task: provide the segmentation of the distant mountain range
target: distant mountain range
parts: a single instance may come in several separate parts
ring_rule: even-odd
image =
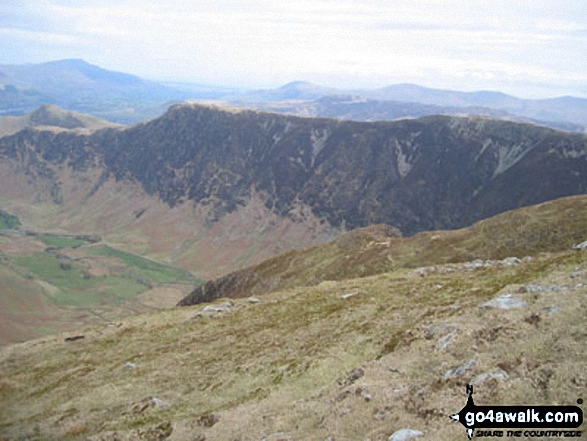
[[[263,103],[235,102],[234,105],[266,111],[309,117],[323,117],[359,121],[389,121],[433,115],[466,116],[483,116],[498,119],[536,124],[571,132],[585,132],[585,127],[579,124],[561,121],[545,121],[517,115],[498,108],[475,106],[443,106],[413,102],[389,101],[376,100],[354,96],[334,95],[329,95],[317,99],[308,101],[288,100]]]
[[[220,94],[209,87],[190,85],[189,90],[168,86],[152,81],[145,80],[133,75],[107,70],[78,59],[69,59],[37,64],[13,65],[0,65],[0,83],[3,87],[0,91],[0,112],[5,115],[23,115],[46,103],[54,104],[69,110],[92,114],[119,123],[134,123],[158,116],[166,110],[169,105],[191,98],[207,99],[216,98],[226,93],[226,88]]]
[[[436,114],[463,115],[481,115],[537,123],[572,131],[584,131],[587,126],[587,98],[564,97],[549,99],[521,99],[499,92],[484,91],[474,92],[462,92],[428,88],[411,84],[401,84],[370,90],[325,88],[306,82],[293,82],[276,89],[255,91],[237,96],[224,97],[229,101],[242,106],[303,115],[332,117],[344,119],[371,120],[387,120]]]
[[[462,92],[428,88],[411,84],[402,84],[368,90],[325,87],[302,81],[293,82],[278,88],[249,91],[238,90],[234,88],[186,83],[161,83],[145,80],[133,75],[107,70],[78,59],[70,59],[37,64],[13,65],[0,65],[0,115],[23,115],[46,103],[58,105],[68,110],[92,114],[116,123],[135,123],[160,116],[170,105],[188,100],[220,100],[242,107],[289,113],[305,116],[320,116],[368,121],[387,120],[436,114],[469,116],[478,115],[535,123],[569,131],[583,132],[587,126],[587,99],[571,97],[547,99],[520,99],[503,93],[486,91]]]

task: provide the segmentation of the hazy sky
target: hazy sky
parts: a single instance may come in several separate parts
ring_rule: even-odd
[[[0,0],[0,64],[15,64],[69,58],[81,58],[105,68],[127,72],[154,79],[259,87],[275,87],[294,80],[306,80],[329,86],[375,87],[404,82],[462,90],[490,89],[499,90],[523,97],[542,97],[568,94],[587,97],[587,0],[301,0],[183,0],[166,2],[157,0]]]

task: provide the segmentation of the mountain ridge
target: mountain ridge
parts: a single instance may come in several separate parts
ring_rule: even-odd
[[[13,157],[31,143],[49,161],[73,160],[74,168],[86,169],[96,155],[102,157],[106,171],[119,180],[130,177],[139,181],[148,194],[158,196],[171,207],[190,201],[211,205],[212,222],[242,206],[254,190],[267,194],[266,207],[284,217],[299,204],[309,206],[318,218],[325,218],[332,226],[350,229],[376,223],[396,225],[405,234],[431,229],[459,227],[516,206],[522,200],[529,204],[587,191],[585,180],[586,166],[579,159],[587,154],[587,137],[559,132],[544,128],[480,118],[457,118],[438,116],[394,122],[364,123],[323,119],[307,119],[248,111],[234,112],[206,106],[184,105],[173,107],[162,117],[124,130],[106,129],[84,137],[65,133],[52,135],[28,130],[0,140],[0,152]],[[540,167],[540,177],[529,169]],[[528,188],[539,189],[530,194]]]

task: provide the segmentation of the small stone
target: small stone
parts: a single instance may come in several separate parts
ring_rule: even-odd
[[[515,257],[509,257],[504,259],[499,263],[504,266],[515,266],[519,265],[522,261],[519,258]]]
[[[360,291],[353,291],[342,295],[341,298],[343,299],[347,299],[355,296],[360,293],[358,292]]]
[[[366,401],[371,401],[373,398],[372,394],[371,394],[366,391],[363,391],[362,390],[361,395],[365,400]]]
[[[205,414],[200,417],[197,421],[197,424],[200,426],[207,427],[211,427],[218,423],[220,419],[217,415],[211,413],[209,414]]]
[[[509,309],[514,309],[521,308],[527,306],[526,302],[522,299],[512,294],[504,294],[502,295],[482,304],[479,308],[486,308]]]
[[[476,365],[476,357],[475,357],[470,360],[462,365],[456,368],[451,369],[446,372],[443,377],[445,379],[452,377],[459,376],[463,376],[469,371],[473,369]]]
[[[561,307],[557,305],[556,305],[546,309],[546,312],[550,315],[555,315],[561,312]]]
[[[257,304],[261,302],[260,299],[259,299],[255,297],[249,297],[247,300],[248,303],[253,304]]]
[[[284,441],[289,433],[281,431],[283,432],[277,432],[263,438],[262,441]]]
[[[209,306],[205,306],[202,311],[205,312],[209,313],[213,313],[222,312],[222,310],[216,307],[208,305]]]
[[[572,248],[574,250],[582,250],[587,249],[587,241],[584,241],[584,242],[577,244],[573,245]]]
[[[232,308],[234,305],[235,304],[231,301],[227,301],[220,303],[218,306],[219,308],[228,309]]]
[[[508,379],[509,375],[501,369],[496,370],[498,371],[484,373],[477,376],[472,379],[470,383],[472,385],[476,385],[483,384],[487,382],[492,379],[500,381],[504,381]]]
[[[528,291],[529,292],[533,293],[554,292],[559,292],[566,291],[569,289],[567,286],[555,285],[527,285],[526,287]]]
[[[423,432],[418,430],[408,429],[400,429],[392,434],[387,441],[409,441],[419,437],[423,436]]]
[[[170,407],[170,404],[162,400],[155,397],[153,397],[151,401],[155,407],[163,409],[166,409]]]
[[[456,332],[452,332],[444,336],[439,339],[436,345],[436,349],[439,350],[445,350],[454,340],[456,336]]]
[[[413,271],[413,273],[422,277],[425,277],[427,274],[427,269],[423,267],[422,267]]]
[[[474,269],[481,268],[486,266],[484,261],[480,259],[476,259],[475,261],[469,262],[465,264],[465,267],[469,269]]]
[[[127,362],[124,366],[124,368],[129,369],[133,369],[137,367],[137,364],[132,362]]]
[[[448,323],[441,323],[439,324],[434,324],[429,326],[425,328],[424,337],[425,339],[429,340],[435,337],[440,337],[452,333],[455,329],[455,325]]]

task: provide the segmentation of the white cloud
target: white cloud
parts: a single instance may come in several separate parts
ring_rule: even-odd
[[[473,2],[462,0],[365,0],[361,2],[345,0],[293,0],[286,2],[274,0],[212,0],[163,2],[131,0],[87,1],[45,0],[31,9],[11,1],[0,7],[9,10],[12,24],[0,18],[0,44],[6,57],[16,45],[13,40],[28,41],[34,54],[34,33],[43,32],[51,38],[44,46],[54,45],[55,51],[45,51],[46,57],[70,50],[73,56],[85,58],[106,67],[158,78],[273,86],[297,79],[363,85],[380,85],[400,81],[421,82],[430,86],[495,88],[524,82],[530,91],[534,82],[540,88],[545,82],[560,89],[568,85],[569,93],[587,80],[583,65],[587,50],[587,2],[580,0],[555,3],[549,0],[477,0]]]

